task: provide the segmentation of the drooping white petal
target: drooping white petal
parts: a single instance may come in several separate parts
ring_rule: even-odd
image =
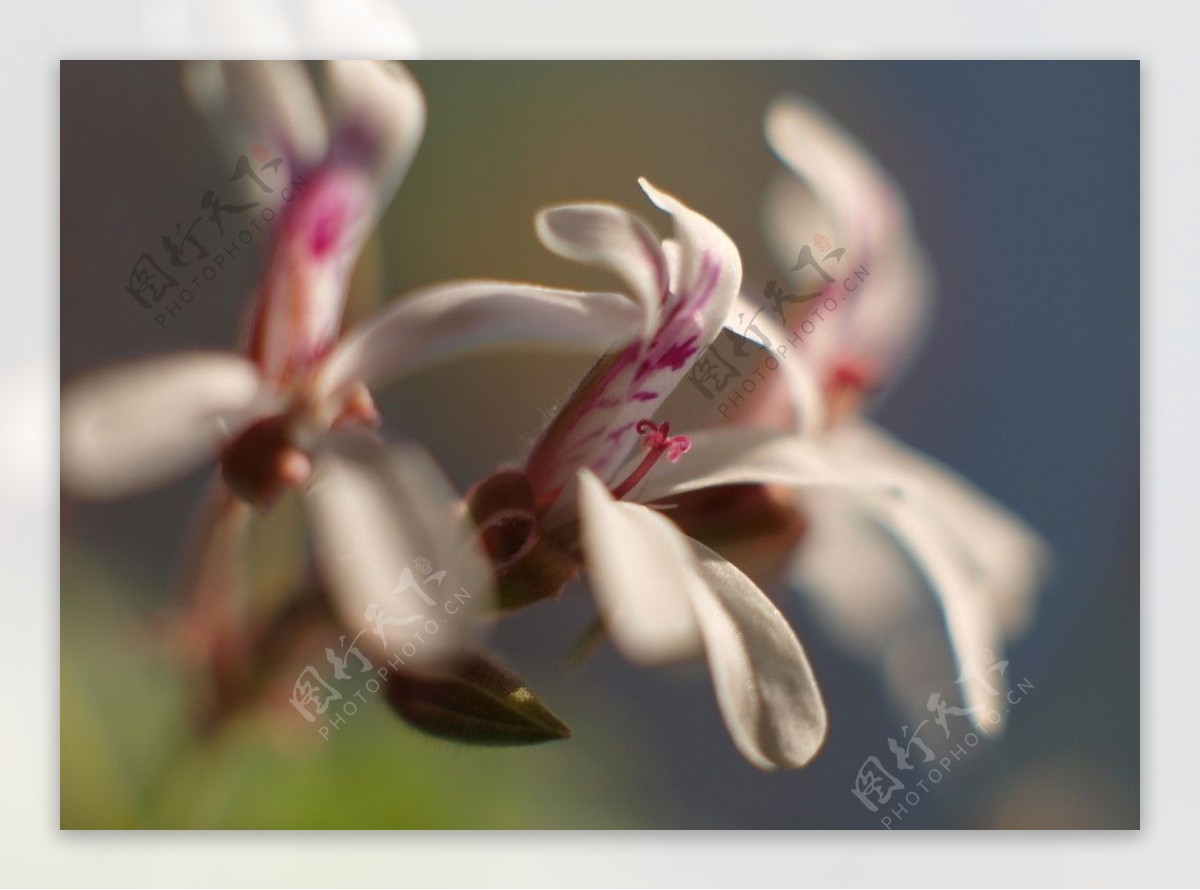
[[[908,549],[855,498],[844,491],[818,490],[804,492],[800,504],[807,521],[802,545],[795,549],[789,575],[828,637],[851,654],[882,673],[895,705],[913,727],[930,717],[926,700],[935,689],[954,697],[953,680],[957,678],[956,653],[946,629],[939,598],[930,595],[929,579],[916,565]]]
[[[808,762],[820,746],[826,730],[826,715],[812,670],[797,639],[781,613],[746,576],[714,552],[683,535],[666,517],[641,505],[615,500],[594,474],[584,470],[579,474],[581,535],[585,566],[605,624],[617,647],[633,661],[652,665],[692,652],[702,640],[721,712],[737,747],[750,762],[763,769],[798,767]]]
[[[804,492],[799,501],[807,522],[804,537],[795,553],[790,573],[791,580],[812,604],[827,633],[845,649],[863,660],[881,663],[888,658],[897,637],[907,632],[912,621],[926,616],[921,605],[930,601],[926,583],[902,548],[859,503],[851,492],[830,490]],[[932,619],[940,624],[940,611],[931,607]],[[947,664],[954,660],[943,641]]]
[[[843,492],[852,498],[853,509],[888,534],[923,578],[939,605],[957,670],[960,674],[962,695],[980,729],[995,730],[999,722],[983,723],[989,712],[1002,714],[1003,677],[982,677],[980,663],[1001,650],[1007,634],[1005,610],[1015,595],[996,586],[1000,576],[989,576],[987,561],[979,558],[975,551],[988,545],[973,538],[978,531],[961,513],[955,513],[953,502],[940,499],[937,481],[921,471],[922,461],[900,460],[885,434],[864,424],[845,423],[821,439],[828,460],[849,474],[885,487],[887,495],[867,487]],[[905,580],[897,577],[896,594],[903,597]],[[900,622],[897,633],[907,633],[911,621]],[[822,510],[820,501],[811,498],[810,510]],[[1013,558],[1029,560],[1032,554],[1010,553]],[[823,517],[814,515],[814,529],[819,529]],[[1029,597],[1033,591],[1025,588],[1016,597]],[[1016,574],[1026,579],[1037,572],[1025,571]],[[798,562],[803,573],[805,560]],[[847,552],[846,559],[856,558]]]
[[[639,217],[615,205],[595,203],[558,205],[541,210],[535,220],[537,235],[548,249],[565,258],[605,269],[623,278],[643,312],[642,339],[649,340],[659,317],[660,308],[669,287],[667,263],[658,237]]]
[[[1051,561],[1049,549],[1040,536],[1019,517],[951,469],[894,438],[876,425],[865,422],[839,425],[830,435],[829,447],[837,452],[905,473],[919,484],[942,522],[955,539],[972,571],[979,575],[983,587],[1003,627],[1005,635],[1011,638],[1023,632],[1030,619],[1037,589],[1044,579]]]
[[[637,307],[620,295],[566,291],[498,281],[466,281],[429,287],[394,302],[390,307],[348,335],[329,358],[320,372],[319,390],[329,394],[357,379],[375,385],[430,364],[482,349],[515,346],[555,349],[600,350],[635,337],[641,320]]]
[[[1002,641],[1001,629],[988,600],[988,595],[979,576],[963,558],[934,512],[934,505],[905,499],[871,497],[869,508],[872,516],[901,545],[928,582],[930,589],[938,599],[961,679],[961,693],[976,725],[982,729],[996,728],[986,719],[989,712],[1001,713],[1005,686],[1002,680],[989,681],[976,670],[987,653],[997,652]]]
[[[822,208],[828,213],[836,230],[824,234],[841,239],[834,244],[845,247],[848,253],[856,253],[888,241],[896,227],[903,224],[908,212],[899,189],[858,141],[816,106],[796,97],[782,97],[770,105],[763,120],[767,141],[779,157],[813,192]],[[809,233],[791,248],[789,263],[795,259],[797,251],[817,233]]]
[[[734,244],[717,226],[681,202],[641,180],[641,184],[656,205],[673,215],[679,244],[679,283],[674,282],[650,341],[642,340],[608,356],[595,368],[541,436],[525,466],[538,497],[555,497],[580,468],[589,468],[608,483],[637,441],[637,421],[653,416],[720,330],[741,281],[741,261]]]
[[[311,81],[303,63],[287,61],[200,61],[184,63],[184,84],[192,100],[208,118],[230,154],[236,157],[248,153],[253,145],[261,144],[274,156],[280,156],[284,162],[279,181],[287,182],[291,174],[315,163],[325,154],[328,142],[324,116]],[[259,200],[280,200],[277,191],[273,199],[258,195]],[[248,177],[242,184],[249,186]]]
[[[618,648],[634,662],[655,665],[699,652],[701,641],[687,586],[698,582],[688,564],[691,557],[680,534],[666,517],[638,505],[617,501],[595,475],[585,470],[578,476],[581,537],[585,566],[605,626]]]
[[[752,764],[767,770],[801,767],[814,757],[824,740],[827,729],[827,715],[816,680],[800,642],[782,614],[752,580],[718,554],[694,540],[686,539],[692,548],[699,577],[704,584],[688,586],[701,629],[718,701],[726,724],[739,750]]]
[[[342,60],[324,63],[331,134],[331,164],[353,168],[369,180],[377,208],[386,206],[412,162],[424,133],[426,118],[425,102],[419,86],[405,66],[396,63],[366,60]]]
[[[460,644],[477,629],[476,615],[490,606],[493,596],[491,572],[460,501],[438,467],[422,449],[410,444],[384,446],[365,436],[348,432],[330,435],[316,451],[313,476],[305,491],[305,503],[313,531],[313,546],[323,580],[328,584],[340,619],[352,638],[361,632],[361,643],[381,655],[398,656],[408,664],[432,662]]]
[[[642,482],[629,493],[629,497],[645,504],[706,487],[743,484],[776,484],[797,488],[845,488],[886,493],[887,487],[878,481],[861,479],[827,458],[826,452],[812,439],[762,429],[731,426],[700,431],[691,436],[691,449],[675,462],[659,461]]]
[[[88,497],[116,497],[151,487],[180,475],[215,455],[221,445],[246,424],[277,407],[278,397],[264,387],[254,365],[233,354],[197,353],[144,360],[93,373],[68,386],[62,396],[61,463],[63,489]]]

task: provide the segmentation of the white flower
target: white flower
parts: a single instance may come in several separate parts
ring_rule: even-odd
[[[1047,548],[1025,523],[953,471],[901,443],[861,416],[864,405],[897,378],[924,335],[932,309],[932,289],[926,260],[912,233],[903,197],[866,151],[817,109],[796,99],[776,101],[766,116],[767,139],[791,172],[767,193],[767,231],[780,264],[789,269],[800,248],[821,232],[846,251],[837,266],[839,270],[869,269],[861,291],[823,315],[799,348],[791,348],[786,373],[770,378],[791,391],[791,404],[800,406],[785,428],[802,428],[830,466],[869,485],[806,493],[796,504],[808,523],[794,560],[791,579],[810,596],[833,634],[855,653],[886,665],[895,694],[903,700],[928,691],[931,635],[924,602],[931,591],[941,611],[951,655],[961,673],[963,696],[983,728],[994,730],[997,724],[981,722],[990,710],[1003,716],[1003,685],[994,672],[981,681],[980,662],[1024,630],[1048,562]],[[764,319],[759,320],[775,343],[789,341],[783,330]],[[743,421],[779,423],[752,405]],[[877,487],[905,493],[903,498],[880,497]],[[805,315],[797,315],[786,327],[796,331]],[[760,393],[759,404],[773,407],[777,402]]]
[[[510,345],[595,349],[628,331],[640,316],[616,294],[585,294],[503,282],[469,281],[432,286],[401,299],[339,340],[338,335],[352,261],[416,152],[424,124],[423,96],[404,68],[384,62],[330,62],[325,65],[328,106],[323,117],[303,66],[291,63],[224,63],[192,75],[207,84],[206,100],[248,131],[256,127],[283,151],[288,169],[309,183],[279,214],[269,260],[250,325],[246,353],[192,353],[145,359],[89,375],[65,389],[62,405],[62,481],[65,491],[89,497],[117,497],[166,482],[209,460],[218,460],[228,489],[219,484],[202,529],[196,572],[215,571],[205,558],[228,544],[226,525],[242,512],[229,489],[254,506],[267,507],[283,491],[310,482],[306,499],[319,566],[346,627],[362,628],[367,608],[387,602],[404,570],[423,557],[457,574],[453,582],[485,600],[491,571],[474,549],[456,497],[433,462],[414,444],[381,448],[370,431],[378,421],[368,389],[425,366],[475,350]]]
[[[572,204],[547,209],[538,216],[537,229],[544,244],[559,255],[603,267],[623,277],[642,314],[633,337],[603,357],[538,439],[524,465],[534,516],[521,519],[539,524],[580,560],[588,576],[606,629],[624,655],[641,664],[656,664],[703,650],[708,660],[719,705],[736,746],[749,761],[763,769],[798,767],[814,757],[826,733],[826,712],[808,660],[783,615],[746,575],[709,548],[685,535],[670,519],[671,497],[710,486],[743,483],[771,483],[797,487],[853,484],[830,469],[799,437],[760,430],[712,430],[693,437],[671,435],[669,424],[651,419],[720,330],[741,282],[741,257],[727,235],[705,217],[642,180],[650,200],[673,217],[676,238],[663,242],[640,217],[607,204]]]

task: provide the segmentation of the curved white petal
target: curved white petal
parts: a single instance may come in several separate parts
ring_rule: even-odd
[[[630,492],[629,497],[647,503],[707,487],[743,484],[776,484],[797,488],[846,488],[885,493],[888,486],[876,480],[865,480],[847,472],[827,457],[826,452],[811,439],[762,429],[731,427],[699,431],[690,437],[692,447],[675,462],[659,461],[642,482]]]
[[[903,549],[848,492],[816,491],[803,494],[801,506],[807,521],[803,540],[794,555],[790,571],[791,579],[814,609],[826,632],[844,648],[865,661],[880,664],[888,658],[898,636],[906,633],[913,622],[930,616],[940,625],[940,610],[922,607],[930,602],[927,584]],[[954,658],[947,650],[947,664]]]
[[[767,141],[780,159],[810,188],[836,229],[826,235],[840,239],[835,244],[857,254],[889,240],[896,228],[905,224],[907,209],[899,190],[860,143],[829,116],[810,102],[791,96],[774,100],[763,119]],[[797,252],[816,232],[807,234],[790,248],[789,267]]]
[[[361,642],[379,654],[399,657],[409,664],[435,660],[458,646],[478,628],[473,617],[490,606],[493,596],[491,572],[460,501],[432,459],[419,447],[407,444],[386,447],[362,435],[349,432],[329,436],[316,451],[313,476],[305,491],[305,503],[312,527],[313,546],[321,574],[332,593],[335,607],[350,636],[362,633]]]
[[[698,582],[689,565],[690,554],[680,534],[667,518],[642,506],[614,500],[604,484],[593,474],[585,470],[579,473],[579,510],[584,564],[604,624],[617,647],[631,660],[643,664],[657,664],[693,654],[700,650],[701,639],[687,587]]]
[[[669,287],[667,262],[658,237],[641,218],[615,205],[597,203],[560,205],[543,209],[536,215],[535,226],[539,238],[547,249],[567,259],[600,267],[619,276],[625,281],[643,312],[641,338],[649,340],[658,319],[660,307]]]
[[[802,767],[816,755],[827,732],[827,715],[816,680],[800,642],[782,614],[752,580],[718,554],[694,540],[686,539],[692,548],[698,575],[704,584],[689,586],[696,615],[700,624],[717,698],[726,724],[739,750],[752,764],[767,770]]]
[[[616,501],[595,475],[583,470],[579,476],[582,543],[586,569],[604,621],[617,647],[633,661],[654,664],[691,652],[702,639],[720,709],[737,748],[751,763],[765,770],[802,766],[813,757],[824,739],[827,717],[811,667],[787,620],[749,578],[717,554],[683,535],[667,518],[641,505]]]
[[[561,349],[600,350],[636,336],[640,319],[638,308],[619,295],[568,291],[498,281],[466,281],[429,287],[402,298],[347,336],[329,358],[320,372],[319,389],[328,394],[358,379],[374,385],[432,363],[482,349],[510,346],[522,346]]]
[[[330,164],[349,166],[369,178],[377,207],[386,206],[410,166],[419,146],[425,130],[426,114],[424,98],[418,85],[405,66],[398,63],[366,60],[342,60],[323,63],[332,141]]]
[[[938,603],[960,677],[962,694],[981,730],[995,730],[998,724],[982,722],[988,711],[1003,713],[1003,678],[983,678],[975,668],[990,655],[1000,651],[1009,632],[1004,609],[1015,593],[997,586],[998,577],[990,576],[987,563],[976,554],[988,546],[976,537],[978,531],[951,502],[939,497],[940,491],[936,479],[921,471],[921,463],[897,458],[896,446],[889,444],[886,435],[863,424],[843,424],[822,441],[828,459],[848,473],[887,487],[889,495],[865,489],[852,493],[854,508],[892,537],[921,576]],[[903,579],[897,578],[896,594],[903,595]],[[1028,598],[1033,591],[1026,588],[1015,596]],[[1032,554],[1008,554],[1028,561]],[[1038,574],[1034,571],[1020,571],[1020,578]],[[897,633],[911,623],[906,618]],[[820,509],[815,501],[810,508]]]
[[[255,365],[236,355],[196,353],[144,360],[91,374],[68,386],[62,396],[61,461],[63,489],[88,497],[115,497],[148,488],[188,471],[216,453],[221,445],[241,427],[277,406],[277,397],[264,388]]]
[[[795,552],[790,576],[830,638],[856,657],[881,670],[897,707],[915,724],[930,716],[926,703],[931,691],[947,689],[958,675],[958,650],[984,646],[999,654],[998,624],[966,625],[967,639],[959,628],[951,635],[941,606],[942,596],[930,594],[932,582],[955,585],[962,569],[951,567],[951,575],[931,575],[922,552],[899,537],[890,522],[881,522],[877,513],[843,491],[805,492],[802,507],[808,520],[803,543]],[[982,685],[973,690],[964,690],[961,697],[986,706],[992,696]],[[989,721],[986,728],[996,730],[1000,726]],[[990,685],[999,691],[995,678]]]
[[[980,578],[962,557],[929,505],[903,499],[871,498],[870,513],[903,548],[926,579],[942,610],[948,635],[962,679],[961,692],[976,725],[982,729],[992,728],[986,719],[989,711],[1003,712],[1004,683],[994,680],[990,682],[971,667],[979,665],[987,653],[993,653],[1001,649],[1002,631],[988,600],[988,596]]]
[[[325,154],[328,142],[325,120],[314,88],[303,63],[291,61],[197,61],[184,64],[184,85],[191,99],[209,120],[231,154],[245,155],[254,144],[263,144],[272,155],[282,156],[286,165],[279,179],[286,183],[291,173],[315,163]]]
[[[841,453],[904,473],[923,489],[924,495],[960,549],[971,570],[981,578],[981,584],[1003,626],[1004,634],[1011,638],[1023,632],[1031,617],[1038,586],[1043,582],[1051,562],[1050,550],[1040,536],[1019,517],[951,469],[899,441],[874,424],[858,422],[841,425],[830,434],[829,447]]]

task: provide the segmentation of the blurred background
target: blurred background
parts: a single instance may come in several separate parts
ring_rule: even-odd
[[[1029,521],[1053,547],[1057,562],[1030,632],[1010,653],[1010,674],[1033,683],[1002,737],[981,743],[897,828],[1134,828],[1139,815],[1139,375],[1139,69],[1137,63],[538,63],[429,61],[411,65],[426,94],[430,118],[425,142],[360,271],[355,308],[429,282],[462,277],[510,278],[569,287],[613,287],[612,281],[549,255],[533,236],[532,215],[547,202],[598,199],[626,204],[659,223],[635,182],[643,174],[718,222],[738,242],[750,280],[776,278],[758,222],[764,187],[779,168],[761,137],[762,112],[771,98],[791,91],[816,101],[858,136],[902,186],[939,281],[939,310],[926,347],[877,417],[890,431],[955,468]],[[703,664],[651,672],[630,667],[606,645],[578,667],[564,667],[571,642],[593,615],[581,587],[502,624],[495,645],[575,732],[567,742],[522,749],[478,749],[432,740],[405,726],[377,700],[329,742],[271,705],[249,711],[204,742],[187,731],[185,686],[156,635],[152,617],[164,604],[205,475],[184,482],[117,503],[62,505],[61,827],[875,828],[880,823],[849,790],[864,757],[884,754],[904,719],[877,673],[832,645],[796,595],[777,595],[810,653],[830,711],[830,740],[804,771],[766,776],[745,763],[727,739]],[[201,212],[199,195],[227,180],[231,168],[183,97],[175,63],[64,62],[61,68],[61,367],[63,380],[117,360],[182,349],[231,347],[260,256],[248,249],[162,326],[125,291],[131,264]],[[423,441],[463,489],[503,461],[516,460],[589,362],[585,358],[497,355],[424,372],[381,397],[387,434]],[[290,549],[273,543],[295,533],[295,506],[284,502],[255,538],[262,591],[287,585]]]

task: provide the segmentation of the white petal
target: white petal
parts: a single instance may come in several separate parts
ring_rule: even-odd
[[[617,647],[633,661],[654,664],[693,651],[700,634],[722,714],[738,749],[753,764],[766,770],[801,766],[810,761],[822,743],[826,729],[826,713],[809,662],[785,618],[751,580],[717,554],[685,536],[663,516],[641,505],[615,501],[595,475],[585,471],[579,474],[582,542],[587,573],[606,625]]]
[[[702,585],[689,585],[697,618],[700,623],[717,697],[727,727],[741,753],[754,765],[767,770],[801,767],[813,758],[823,742],[827,731],[827,715],[811,666],[793,630],[768,597],[741,571],[701,543],[689,539]]]
[[[1004,627],[1005,634],[1011,639],[1023,632],[1031,616],[1038,587],[1044,580],[1051,562],[1049,549],[1040,536],[1019,517],[950,468],[904,444],[873,424],[861,422],[838,426],[829,445],[841,453],[865,459],[903,472],[919,484],[949,532],[953,535],[972,571],[980,576],[982,585]]]
[[[913,622],[930,616],[940,629],[940,610],[931,606],[927,584],[898,543],[846,492],[805,492],[799,503],[807,522],[804,537],[793,559],[791,578],[811,604],[831,637],[857,657],[874,664],[886,661],[898,636],[905,634]],[[954,658],[943,643],[949,664]]]
[[[701,350],[717,336],[739,291],[742,278],[742,265],[739,252],[730,237],[714,223],[667,192],[658,189],[643,178],[638,182],[654,204],[672,216],[675,229],[674,239],[679,245],[679,269],[677,282],[672,282],[673,298],[663,310],[669,313],[676,303],[682,304],[683,312],[690,315],[693,326],[697,328],[698,343]]]
[[[423,137],[426,119],[425,102],[419,87],[407,68],[397,63],[365,60],[343,60],[324,63],[325,81],[328,94],[332,149],[330,163],[353,167],[372,180],[372,189],[378,206],[386,206],[411,164]]]
[[[824,234],[840,239],[834,243],[856,253],[889,240],[896,227],[904,223],[907,210],[900,191],[858,141],[815,105],[794,97],[784,97],[772,103],[765,116],[765,130],[768,142],[779,157],[814,193],[822,209],[830,214],[835,230]],[[794,260],[797,252],[815,233],[806,233],[799,242],[791,246],[788,267]]]
[[[474,617],[492,603],[493,589],[488,562],[478,548],[474,530],[452,488],[429,456],[415,445],[383,446],[361,434],[345,433],[328,436],[316,452],[313,478],[306,487],[305,502],[313,530],[313,546],[322,577],[332,592],[336,610],[351,636],[362,633],[362,642],[378,654],[401,657],[411,664],[435,660],[459,645],[477,629]]]
[[[638,505],[616,501],[595,475],[585,470],[578,476],[581,537],[585,566],[604,624],[617,647],[631,660],[643,664],[661,663],[699,652],[701,640],[687,587],[698,582],[690,565],[691,557],[682,537],[666,517]]]
[[[320,389],[328,394],[358,379],[374,385],[438,361],[489,348],[516,346],[552,349],[600,350],[635,336],[641,320],[636,306],[617,294],[571,292],[506,282],[486,281],[466,281],[429,287],[395,301],[390,307],[352,332],[329,358],[321,372]]]
[[[544,209],[537,214],[535,225],[539,238],[548,249],[565,258],[605,269],[623,278],[643,312],[642,338],[648,340],[652,334],[669,285],[667,265],[658,236],[637,216],[615,205],[595,204],[566,204]]]
[[[641,483],[630,492],[629,497],[646,503],[707,487],[741,484],[777,484],[798,488],[821,487],[843,488],[885,492],[886,486],[873,480],[863,480],[847,472],[826,457],[826,452],[811,439],[779,433],[767,429],[732,427],[704,430],[691,435],[692,448],[673,463],[661,459]]]
[[[920,463],[896,459],[897,450],[882,432],[863,424],[843,424],[827,436],[828,458],[846,471],[903,493],[899,496],[875,494],[866,488],[856,494],[856,506],[894,539],[924,578],[940,606],[958,670],[964,676],[962,694],[969,706],[976,709],[975,719],[983,730],[997,727],[979,723],[989,709],[1002,713],[1003,682],[999,677],[986,680],[965,669],[1001,650],[1007,631],[1003,605],[1013,597],[1031,597],[1032,589],[1002,591],[988,572],[987,562],[975,554],[987,545],[974,537],[979,533],[949,501],[944,502],[930,476],[919,472]],[[1038,575],[1037,571],[1018,572],[1024,578]]]
[[[981,675],[964,672],[968,666],[978,665],[986,653],[998,651],[1002,640],[1001,629],[990,607],[987,594],[978,575],[973,572],[933,511],[935,505],[894,498],[871,498],[871,514],[907,553],[939,601],[954,654],[956,667],[965,678],[961,688],[964,701],[974,711],[973,720],[980,729],[990,728],[985,716],[990,711],[1003,712],[1004,683],[994,679],[990,684]]]
[[[315,163],[325,154],[327,143],[325,121],[314,88],[303,63],[288,61],[203,61],[184,63],[184,83],[189,95],[214,126],[229,152],[236,156],[247,154],[253,144],[262,144],[269,151],[284,158],[285,168],[278,180],[286,182],[291,173]]]
[[[141,361],[90,374],[64,390],[62,402],[62,482],[64,489],[87,497],[115,497],[148,488],[186,472],[217,452],[220,446],[245,424],[277,407],[277,397],[265,390],[253,364],[233,354],[184,354]]]

